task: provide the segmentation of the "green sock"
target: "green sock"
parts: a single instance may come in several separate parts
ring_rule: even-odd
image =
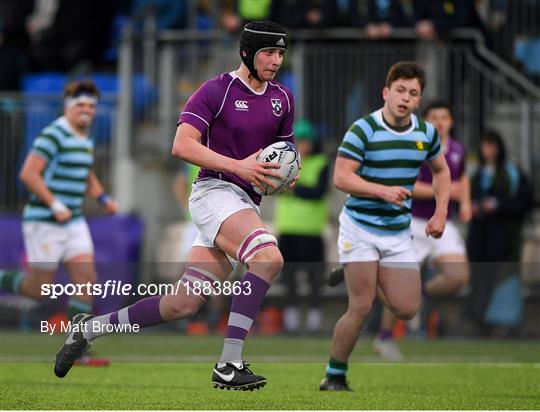
[[[67,315],[70,320],[75,316],[80,313],[91,313],[92,309],[92,305],[89,303],[81,300],[75,297],[70,297],[68,301],[67,308]]]
[[[19,294],[20,286],[21,282],[23,281],[26,276],[26,273],[18,270],[0,270],[0,289],[1,289],[14,294]]]
[[[328,363],[326,371],[326,375],[327,377],[331,377],[339,375],[346,375],[347,370],[348,368],[348,364],[346,363],[341,362],[331,357]]]

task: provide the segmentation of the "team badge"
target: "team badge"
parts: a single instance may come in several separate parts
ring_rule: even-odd
[[[459,163],[461,159],[461,157],[459,153],[454,152],[450,154],[450,158],[453,163]]]
[[[420,141],[416,141],[416,145],[418,150],[424,150],[424,144],[423,142],[419,140]]]
[[[271,99],[271,102],[273,110],[273,114],[276,116],[281,116],[282,112],[281,100],[279,99]]]

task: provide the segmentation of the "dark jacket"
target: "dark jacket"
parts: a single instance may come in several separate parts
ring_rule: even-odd
[[[473,0],[413,0],[414,14],[415,23],[422,20],[431,20],[438,31],[444,31],[456,28],[465,28],[463,27],[482,29],[482,24],[475,7]]]
[[[466,303],[466,312],[475,323],[482,328],[487,327],[486,314],[487,309],[490,304],[495,287],[507,277],[519,273],[519,260],[521,241],[521,227],[526,213],[532,204],[532,191],[526,176],[517,168],[513,166],[509,168],[505,168],[492,179],[491,185],[486,184],[482,177],[483,173],[481,169],[474,175],[471,182],[472,200],[479,203],[484,199],[491,197],[497,200],[498,205],[495,211],[489,214],[481,213],[475,215],[470,224],[467,246],[471,267],[471,292]]]
[[[482,171],[477,171],[471,180],[471,196],[473,202],[479,202],[488,197],[493,197],[497,200],[498,206],[492,214],[481,214],[474,217],[470,224],[467,245],[469,257],[472,262],[503,261],[515,261],[519,259],[521,229],[525,213],[532,207],[532,191],[528,179],[518,168],[519,177],[516,187],[512,188],[511,178],[505,169],[493,179],[493,183],[489,189],[483,188],[481,183]]]

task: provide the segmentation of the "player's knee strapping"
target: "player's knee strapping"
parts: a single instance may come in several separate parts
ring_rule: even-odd
[[[264,248],[273,246],[277,246],[277,239],[273,235],[269,234],[265,228],[258,228],[253,231],[245,237],[237,251],[236,256],[237,260],[244,264],[254,257],[260,250]]]
[[[201,268],[187,267],[184,274],[180,280],[189,290],[189,294],[197,295],[206,302],[216,290],[215,287],[221,283],[219,278],[213,274]]]

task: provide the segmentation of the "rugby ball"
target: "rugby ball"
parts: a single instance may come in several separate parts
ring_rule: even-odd
[[[267,177],[278,186],[274,189],[268,185],[263,183],[264,191],[263,193],[258,186],[253,185],[254,189],[258,194],[266,196],[275,194],[286,190],[293,180],[298,174],[300,167],[300,155],[295,145],[289,142],[283,141],[285,142],[277,142],[272,144],[267,147],[257,156],[257,160],[261,162],[268,162],[280,164],[280,168],[272,169],[280,174],[283,178]]]

